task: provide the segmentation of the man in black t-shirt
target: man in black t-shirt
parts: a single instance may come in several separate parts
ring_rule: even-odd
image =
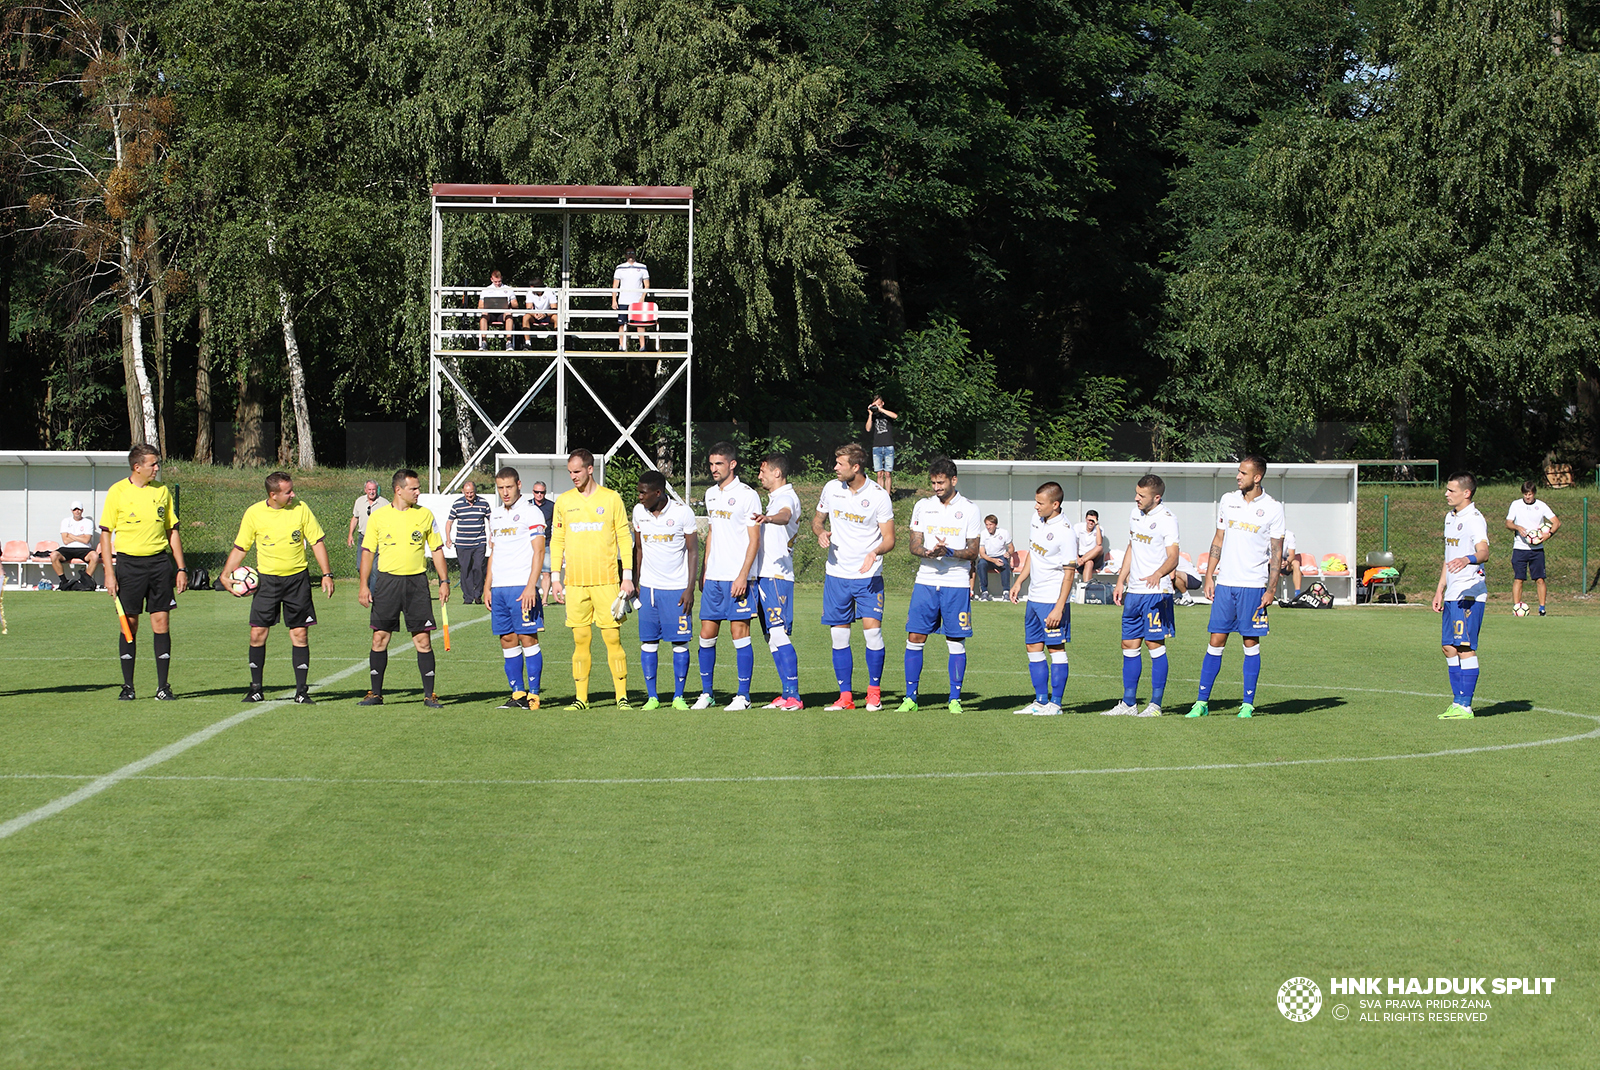
[[[868,409],[864,430],[871,435],[871,452],[876,480],[879,486],[892,495],[892,482],[894,467],[894,439],[893,422],[898,419],[898,413],[886,408],[881,395],[874,395]]]

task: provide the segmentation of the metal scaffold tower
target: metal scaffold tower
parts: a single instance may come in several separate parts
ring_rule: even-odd
[[[453,494],[498,443],[506,453],[517,453],[507,433],[546,387],[555,384],[555,453],[564,457],[570,447],[568,433],[569,396],[573,382],[582,388],[619,433],[604,458],[629,446],[652,469],[656,462],[634,434],[681,379],[684,389],[684,496],[688,494],[692,401],[693,312],[693,191],[690,187],[438,184],[432,187],[429,407],[428,414],[428,492]],[[514,339],[520,348],[496,353],[481,347],[478,300],[481,287],[444,284],[445,219],[479,213],[557,213],[561,220],[560,284],[546,288],[553,297],[553,324],[524,329],[521,310],[514,313],[515,328],[494,336]],[[612,288],[572,285],[572,216],[604,213],[679,213],[687,219],[684,287],[650,287],[648,297],[660,306],[636,317],[655,320],[648,334],[658,347],[653,351],[617,350],[617,310],[611,309]],[[599,360],[653,360],[669,372],[653,397],[627,424],[582,374],[579,364]],[[503,418],[495,421],[462,381],[458,362],[473,357],[515,358],[527,370],[525,391]],[[449,485],[440,488],[443,387],[448,384],[489,431]]]

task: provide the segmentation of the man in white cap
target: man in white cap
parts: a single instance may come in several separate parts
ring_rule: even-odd
[[[99,560],[98,550],[93,540],[96,533],[92,519],[84,515],[84,507],[82,501],[72,501],[70,515],[62,521],[60,546],[51,554],[50,563],[58,578],[57,588],[61,589],[65,579],[64,565],[69,561],[81,561],[85,562],[86,576],[90,581],[94,583],[94,571]]]

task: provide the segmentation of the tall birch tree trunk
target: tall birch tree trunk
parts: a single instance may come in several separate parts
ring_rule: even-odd
[[[205,275],[196,278],[197,293],[199,297],[197,367],[195,393],[197,417],[197,434],[194,455],[196,463],[213,464],[213,405],[211,379],[212,347],[212,312],[209,300],[209,281]]]
[[[155,394],[156,423],[159,437],[158,447],[165,456],[169,446],[167,421],[169,404],[167,377],[169,369],[169,353],[166,334],[166,287],[164,277],[164,262],[159,246],[159,231],[154,213],[147,213],[145,220],[145,252],[151,264],[152,336],[154,346]]]
[[[276,285],[290,385],[290,399],[293,410],[295,438],[298,448],[296,462],[301,469],[314,469],[316,464],[301,351],[298,343],[290,295],[282,282],[278,281]],[[268,257],[275,257],[275,226],[268,220]]]

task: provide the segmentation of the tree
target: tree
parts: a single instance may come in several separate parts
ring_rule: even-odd
[[[1548,9],[1518,0],[1418,0],[1396,36],[1394,67],[1369,82],[1370,110],[1360,118],[1308,115],[1257,138],[1250,174],[1251,209],[1206,258],[1198,259],[1174,286],[1174,345],[1185,368],[1213,365],[1241,399],[1263,381],[1287,385],[1269,403],[1307,413],[1385,413],[1393,423],[1396,454],[1404,458],[1419,410],[1437,412],[1449,421],[1451,463],[1466,463],[1467,432],[1485,403],[1542,396],[1568,388],[1592,362],[1600,323],[1600,259],[1596,259],[1600,198],[1600,87],[1592,57],[1551,50]]]

